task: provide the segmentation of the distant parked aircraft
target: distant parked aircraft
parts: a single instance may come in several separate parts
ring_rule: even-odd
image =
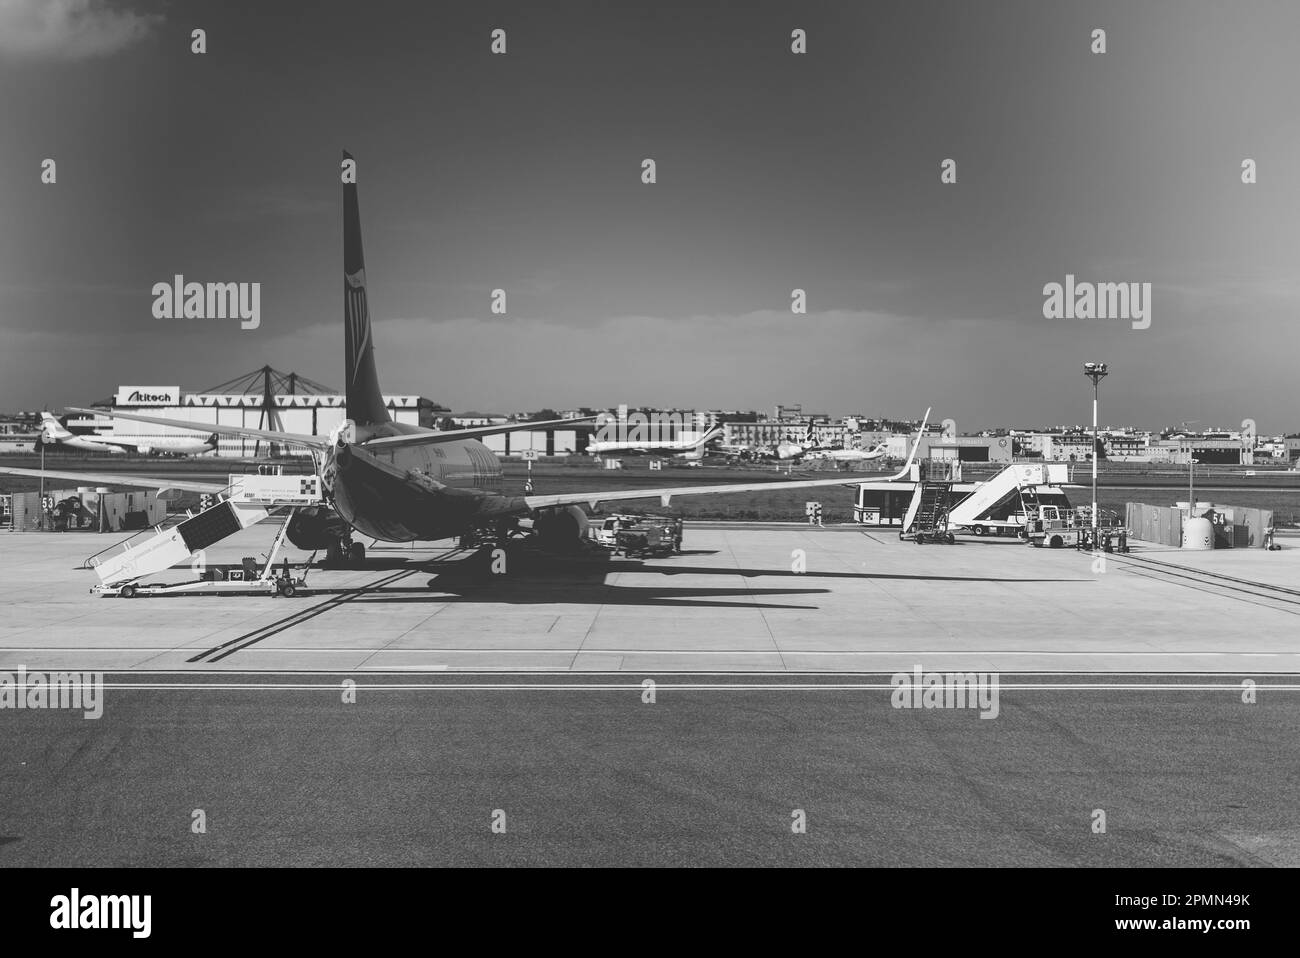
[[[52,413],[43,410],[41,433],[43,443],[54,443],[78,450],[120,454],[130,450],[142,455],[196,455],[216,450],[218,437],[216,433],[211,433],[205,438],[172,435],[151,437],[145,441],[137,441],[98,435],[76,435],[66,429]]]
[[[704,446],[722,433],[721,427],[715,427],[697,439],[691,440],[621,441],[615,440],[590,442],[587,447],[587,452],[593,456],[609,455],[626,456],[638,456],[649,455],[665,457],[676,457],[689,460],[702,459],[704,455]]]

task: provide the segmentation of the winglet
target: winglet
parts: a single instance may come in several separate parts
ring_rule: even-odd
[[[908,456],[901,470],[886,481],[898,481],[907,478],[913,461],[918,450],[921,440],[925,434],[929,416],[931,412],[932,407],[927,409],[917,436],[913,443]]]

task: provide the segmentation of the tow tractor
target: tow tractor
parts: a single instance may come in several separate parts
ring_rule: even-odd
[[[592,539],[619,554],[630,555],[668,555],[682,551],[683,522],[680,518],[646,515],[616,514],[605,518],[599,526],[592,528]]]
[[[1027,543],[1035,547],[1059,548],[1064,545],[1072,527],[1071,517],[1068,511],[1063,516],[1059,507],[1054,505],[1029,505],[1025,514],[1026,520],[1021,535]]]
[[[1095,551],[1098,545],[1103,552],[1128,552],[1128,528],[1114,524],[1114,517],[1108,517],[1108,524],[1099,526],[1097,545],[1092,542],[1090,509],[1070,510],[1062,511],[1057,505],[1031,505],[1026,514],[1027,520],[1021,535],[1029,545],[1036,547],[1060,548],[1066,545],[1085,551]]]

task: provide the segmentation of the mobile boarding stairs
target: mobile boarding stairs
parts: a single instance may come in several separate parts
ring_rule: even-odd
[[[274,567],[296,508],[324,503],[320,475],[231,475],[228,487],[216,496],[216,503],[196,514],[188,511],[185,519],[170,527],[161,525],[108,548],[87,559],[83,565],[96,571],[101,583],[91,588],[91,593],[124,597],[189,593],[249,593],[291,596],[306,585],[305,577],[292,576],[286,560],[278,576]],[[267,518],[274,508],[291,508],[259,572],[253,559],[235,566],[208,565],[204,553],[211,546]],[[199,574],[197,579],[172,584],[142,583],[137,580],[186,565]]]
[[[1029,517],[1043,513],[1039,502],[1040,492],[1061,492],[1060,485],[1068,480],[1064,464],[1011,464],[989,479],[975,484],[973,490],[964,495],[956,490],[960,477],[960,463],[940,461],[926,464],[932,474],[922,478],[919,470],[912,500],[900,528],[900,538],[910,538],[919,544],[926,542],[954,543],[953,530],[966,529],[979,536],[989,533],[1012,532],[1025,538],[1030,524]],[[943,475],[941,469],[947,466],[947,475]]]

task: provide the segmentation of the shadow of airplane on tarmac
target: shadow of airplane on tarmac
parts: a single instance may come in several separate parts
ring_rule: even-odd
[[[773,588],[692,586],[676,588],[652,584],[637,585],[608,582],[610,576],[628,572],[644,583],[650,576],[738,576],[745,579],[772,577],[808,580],[911,580],[929,582],[1040,583],[1093,582],[1090,578],[1017,578],[986,576],[920,575],[872,572],[798,572],[782,567],[773,569],[709,567],[676,565],[672,558],[648,562],[614,556],[603,550],[570,555],[545,554],[529,548],[508,548],[504,557],[486,548],[456,557],[399,563],[387,558],[373,569],[407,568],[412,573],[434,573],[424,589],[382,584],[369,592],[365,586],[334,589],[311,589],[312,594],[362,594],[357,597],[368,604],[426,602],[442,593],[438,601],[534,605],[555,604],[610,605],[691,608],[748,608],[782,610],[816,610],[817,605],[764,603],[756,600],[786,596],[792,597],[830,594],[827,588]]]

